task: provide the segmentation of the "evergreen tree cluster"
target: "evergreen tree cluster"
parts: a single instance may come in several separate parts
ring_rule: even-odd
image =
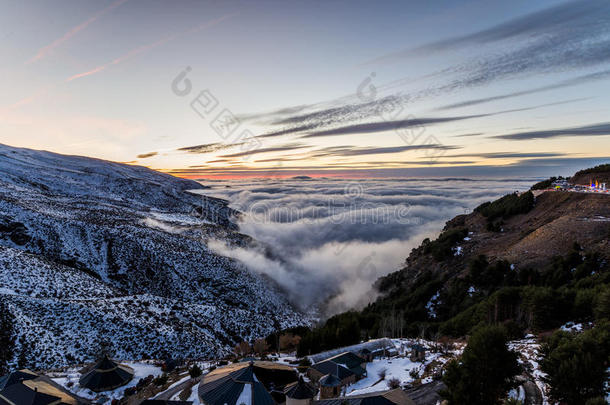
[[[532,192],[528,191],[519,195],[518,193],[509,194],[499,199],[492,202],[486,202],[477,207],[474,211],[479,213],[487,219],[487,229],[496,232],[500,231],[503,223],[503,220],[515,215],[527,213],[534,207],[534,197]]]
[[[13,359],[14,353],[14,318],[8,307],[8,303],[0,296],[0,376],[9,372],[8,363]]]
[[[500,404],[507,394],[509,390],[519,385],[514,378],[521,370],[517,360],[518,355],[508,349],[506,332],[504,328],[497,326],[486,326],[476,330],[470,338],[461,358],[457,360],[451,360],[442,379],[448,388],[441,394],[453,404],[488,405]]]
[[[547,374],[546,381],[550,387],[550,396],[556,401],[570,405],[584,404],[588,400],[587,404],[597,402],[606,397],[607,389],[605,385],[609,380],[610,376],[607,370],[610,365],[610,323],[607,319],[599,322],[594,328],[579,334],[559,331],[552,335],[544,345],[542,350],[544,359],[541,364],[541,369]]]

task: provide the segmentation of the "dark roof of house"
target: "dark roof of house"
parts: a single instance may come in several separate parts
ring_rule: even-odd
[[[420,352],[425,351],[425,347],[419,344],[414,344],[410,347],[415,351]]]
[[[349,346],[331,350],[312,355],[307,356],[309,360],[313,363],[321,362],[339,354],[346,352],[357,352],[365,348],[375,353],[378,352],[383,352],[384,349],[387,350],[391,348],[395,348],[395,346],[391,339],[385,338],[381,338]]]
[[[297,381],[296,372],[291,367],[279,364],[266,362],[251,362],[249,363],[235,363],[215,370],[205,376],[200,384],[198,393],[202,401],[208,405],[235,405],[244,390],[252,389],[252,405],[276,405],[270,391],[280,389],[289,384]]]
[[[349,368],[353,368],[358,367],[363,363],[363,359],[359,356],[352,352],[345,352],[338,355],[332,357],[326,360],[333,361],[337,363],[344,364]]]
[[[28,370],[20,370],[25,374],[27,378],[22,378],[17,382],[9,384],[0,391],[0,405],[36,405],[41,404],[76,405],[79,403],[77,398],[62,387],[45,376],[40,376]],[[34,378],[31,378],[33,374]]]
[[[117,363],[105,355],[94,367],[92,370],[82,376],[79,381],[80,386],[87,388],[95,392],[100,392],[112,390],[124,385],[131,381],[134,373],[132,369],[126,366]]]
[[[142,402],[141,401],[141,405],[192,405],[192,401],[180,401],[160,400],[149,399]]]
[[[60,404],[61,399],[58,397],[40,392],[30,388],[23,384],[17,383],[9,386],[0,392],[0,398],[9,404],[28,405],[43,405]]]
[[[287,397],[294,399],[310,399],[314,398],[317,393],[317,389],[300,378],[299,381],[286,386],[284,392]]]
[[[377,392],[359,395],[327,399],[316,401],[314,401],[314,405],[415,405],[414,401],[410,399],[406,393],[402,389],[398,388],[390,391]]]
[[[319,382],[320,386],[334,387],[339,386],[343,383],[342,382],[339,378],[332,374],[328,374],[320,378]]]
[[[341,380],[343,380],[355,374],[355,373],[346,367],[331,360],[327,360],[322,362],[314,364],[311,367],[324,375],[329,374],[339,378]]]
[[[26,369],[16,371],[12,372],[4,376],[0,377],[0,390],[1,390],[13,384],[18,383],[22,381],[34,379],[39,376],[35,373]]]
[[[335,374],[325,363],[333,363],[344,367],[342,368],[347,368],[350,372],[358,376],[362,376],[366,374],[366,370],[360,365],[364,362],[363,358],[351,352],[345,352],[338,355],[332,357],[322,362],[314,364],[312,367],[325,374],[329,374],[333,373],[341,379],[346,377],[338,374],[342,372],[337,367],[337,371]],[[319,369],[316,365],[323,365],[322,368],[324,369]]]

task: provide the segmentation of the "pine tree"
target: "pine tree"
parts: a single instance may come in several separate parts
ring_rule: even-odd
[[[479,329],[471,336],[460,361],[452,360],[449,364],[443,379],[448,389],[442,394],[453,404],[486,405],[500,404],[509,390],[517,385],[514,378],[520,371],[520,367],[517,361],[517,354],[508,349],[505,329],[498,326],[487,326]]]
[[[604,385],[608,378],[607,367],[606,363],[610,354],[608,343],[610,339],[610,324],[606,322],[598,325],[593,329],[576,336],[572,334],[560,331],[553,335],[543,347],[543,360],[540,368],[547,374],[546,381],[550,387],[550,394],[552,398],[568,405],[583,404],[586,400],[606,396]]]

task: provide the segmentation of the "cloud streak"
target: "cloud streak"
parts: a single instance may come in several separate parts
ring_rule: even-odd
[[[230,158],[247,156],[264,153],[275,152],[281,152],[300,149],[311,147],[308,145],[294,143],[291,144],[273,147],[264,148],[260,148],[252,150],[223,155],[218,157],[225,158]]]
[[[610,78],[610,70],[606,70],[602,71],[579,76],[549,85],[521,91],[513,92],[495,96],[468,100],[461,102],[447,105],[437,108],[437,110],[447,110],[478,105],[486,103],[538,93],[573,86],[604,79]]]
[[[422,144],[418,145],[412,145],[389,147],[376,147],[372,148],[349,146],[331,147],[325,148],[315,151],[311,154],[311,157],[342,156],[358,156],[365,155],[388,154],[393,154],[417,150],[439,150],[443,151],[457,149],[461,148],[459,146],[455,146],[435,144]]]
[[[49,55],[58,47],[86,28],[104,15],[128,1],[129,0],[117,0],[105,8],[99,11],[91,17],[71,29],[62,36],[46,46],[42,48],[31,58],[25,64],[30,64],[45,58]]]
[[[602,30],[607,29],[605,18],[610,12],[610,5],[604,0],[571,1],[520,17],[474,33],[455,37],[430,43],[416,48],[412,48],[382,56],[367,63],[390,62],[410,57],[464,47],[471,47],[485,45],[502,41],[519,40],[528,40],[545,36],[552,36],[564,38],[570,34],[577,34],[580,40],[582,35],[595,34]]]
[[[172,41],[181,36],[190,33],[194,33],[206,28],[211,27],[234,15],[235,14],[230,14],[203,23],[184,31],[179,32],[168,35],[154,42],[135,48],[107,63],[95,67],[87,71],[70,76],[64,81],[68,82],[93,75],[104,71],[110,67],[120,64],[136,56],[147,52],[153,49]]]
[[[475,118],[485,117],[490,114],[473,115],[456,117],[432,117],[426,118],[382,121],[378,122],[357,124],[351,125],[325,130],[313,132],[306,135],[301,136],[302,139],[321,137],[343,135],[372,133],[416,127],[420,127],[434,124],[458,121]]]
[[[227,144],[221,143],[214,143],[182,147],[176,150],[182,152],[186,152],[196,154],[202,154],[211,153],[240,146],[243,145],[243,141],[242,143]]]
[[[492,138],[511,140],[521,140],[544,139],[559,137],[578,136],[605,136],[610,135],[610,123],[606,122],[605,123],[601,123],[577,127],[550,130],[530,131],[520,132],[509,134],[493,136]]]

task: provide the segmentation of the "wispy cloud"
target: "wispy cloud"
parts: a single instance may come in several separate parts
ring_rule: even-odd
[[[99,11],[89,18],[71,29],[62,36],[41,49],[31,58],[25,63],[29,64],[38,61],[46,57],[50,54],[58,47],[94,22],[107,13],[123,4],[129,0],[117,0],[105,8]]]
[[[525,41],[545,37],[566,38],[571,36],[576,40],[580,41],[585,37],[595,36],[601,32],[607,32],[607,17],[610,12],[610,3],[605,0],[577,0],[571,1],[536,12],[528,14],[477,32],[434,42],[415,48],[411,48],[381,56],[367,63],[391,62],[413,56],[421,55],[464,47],[471,47],[485,45],[502,41],[519,40]]]
[[[138,160],[139,159],[143,159],[153,157],[159,154],[157,153],[159,152],[148,152],[150,153],[146,153],[137,155]]]
[[[598,72],[582,75],[553,84],[549,85],[521,91],[513,92],[495,96],[467,100],[462,102],[446,105],[438,108],[437,110],[448,110],[452,109],[472,106],[486,103],[496,101],[523,96],[562,88],[574,86],[594,81],[606,79],[610,78],[610,69]]]
[[[227,144],[221,143],[214,143],[198,145],[183,147],[176,150],[182,152],[186,152],[196,154],[202,154],[211,153],[240,146],[243,145],[243,141],[242,143]]]
[[[161,39],[154,42],[137,47],[107,63],[95,67],[87,71],[73,75],[66,79],[66,83],[78,79],[96,74],[101,72],[112,66],[115,66],[143,53],[172,41],[181,36],[188,33],[194,33],[206,28],[213,26],[234,15],[235,14],[230,14],[203,23],[184,31],[179,32],[168,35]]]
[[[422,126],[441,123],[451,122],[475,118],[483,117],[488,114],[473,115],[454,117],[437,117],[413,119],[386,121],[349,125],[331,129],[313,132],[303,136],[300,138],[310,138],[330,136],[355,134],[372,133]]]
[[[578,98],[531,106],[498,111],[489,113],[446,117],[434,117],[412,118],[397,120],[389,120],[348,125],[327,129],[312,131],[317,128],[322,128],[346,121],[361,120],[367,117],[379,117],[379,112],[384,110],[385,103],[398,103],[402,102],[399,97],[392,97],[385,100],[380,100],[380,104],[367,103],[354,105],[349,105],[338,108],[332,108],[314,113],[289,118],[277,123],[299,122],[307,120],[314,121],[303,125],[294,126],[257,136],[264,138],[309,132],[300,136],[300,139],[356,134],[373,133],[425,126],[511,113],[526,111],[584,100],[588,98]]]
[[[263,121],[263,122],[279,120],[286,116],[290,116],[300,112],[306,109],[314,107],[314,105],[304,105],[306,104],[289,107],[286,107],[266,112],[237,115],[241,121]]]
[[[511,140],[520,140],[541,139],[572,136],[605,136],[610,135],[610,123],[606,122],[607,123],[601,123],[577,127],[548,130],[532,131],[520,132],[509,134],[493,136],[492,138]]]
[[[563,157],[569,155],[565,153],[541,152],[524,152],[526,153],[518,152],[493,152],[491,153],[466,153],[460,154],[444,155],[443,158],[458,158],[471,157],[491,159],[526,158],[542,158]]]
[[[248,151],[244,151],[231,154],[223,155],[219,156],[222,158],[228,158],[248,156],[256,154],[266,153],[271,152],[280,152],[301,149],[305,148],[309,148],[311,146],[307,145],[294,143],[280,146],[264,148],[260,148]]]
[[[569,158],[559,158],[531,158],[517,159],[515,163],[481,165],[476,162],[466,161],[454,164],[450,161],[429,161],[425,160],[413,162],[407,161],[399,163],[382,162],[376,167],[364,166],[360,164],[336,164],[308,166],[281,166],[251,167],[247,166],[193,169],[178,169],[168,171],[175,175],[193,178],[278,177],[286,177],[303,175],[316,176],[328,176],[348,178],[384,178],[445,177],[468,176],[481,177],[485,178],[514,176],[522,178],[531,177],[548,177],[554,175],[570,175],[574,172],[585,167],[590,167],[609,162],[609,157]]]
[[[475,133],[470,133],[455,135],[452,137],[471,137],[483,135],[485,134],[481,132],[477,132]]]
[[[458,149],[461,147],[457,146],[434,144],[420,144],[418,145],[397,146],[391,147],[367,147],[345,146],[331,147],[323,148],[315,151],[310,155],[313,157],[338,156],[356,156],[365,155],[388,154],[393,154],[416,150],[449,150]]]
[[[105,70],[110,67],[124,62],[136,56],[169,42],[178,37],[178,34],[172,34],[155,42],[138,47],[105,64],[95,67],[87,71],[76,74],[66,79],[66,83],[78,79],[96,74]]]

